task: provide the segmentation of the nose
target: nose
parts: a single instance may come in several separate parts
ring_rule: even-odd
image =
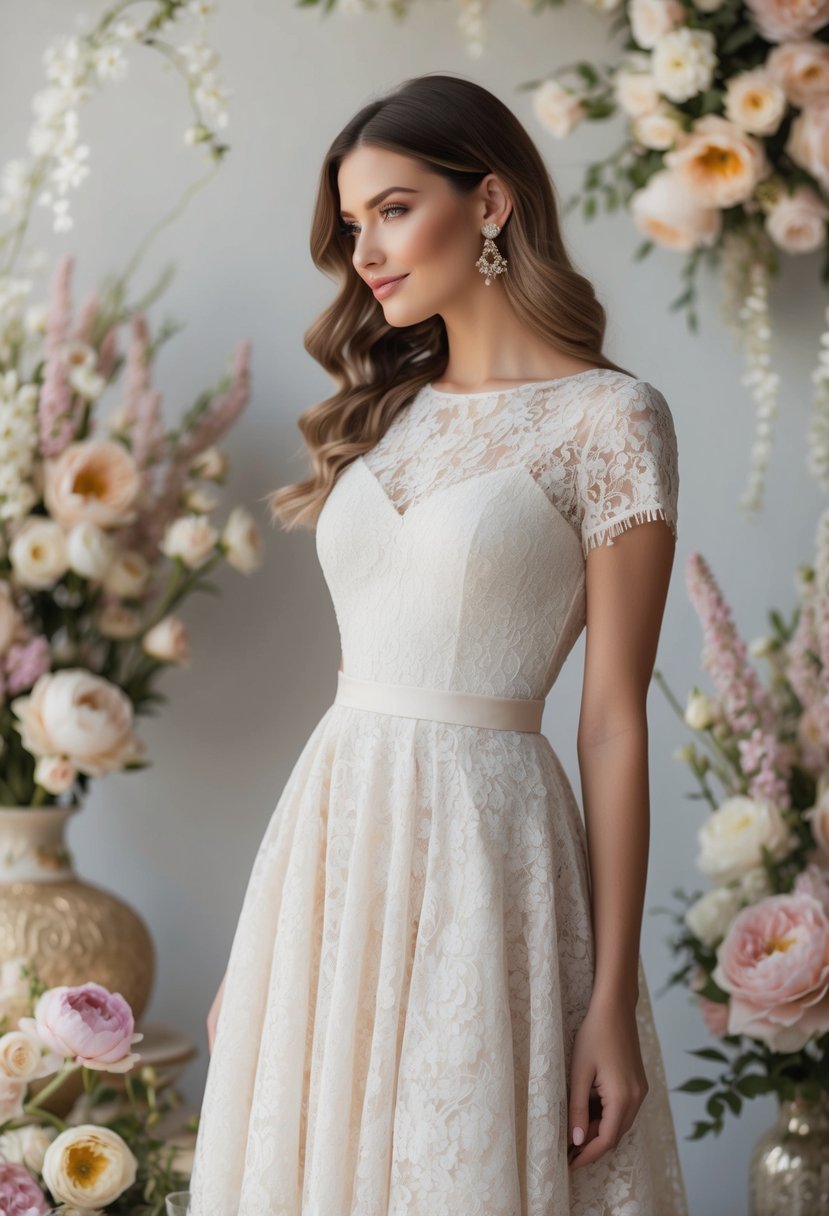
[[[354,236],[354,248],[352,259],[354,267],[359,270],[367,267],[376,265],[378,261],[382,262],[382,257],[377,250],[372,251],[370,240],[364,229]]]

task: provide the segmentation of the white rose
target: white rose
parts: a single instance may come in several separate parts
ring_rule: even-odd
[[[16,637],[22,623],[22,617],[15,603],[11,586],[6,580],[0,578],[0,655],[5,654]]]
[[[4,1076],[0,1076],[0,1125],[23,1115],[23,1108],[28,1085],[27,1080],[9,1078]]]
[[[660,99],[653,76],[649,71],[637,71],[623,66],[616,72],[613,82],[614,93],[622,109],[632,117],[640,117],[656,110]]]
[[[146,653],[155,658],[185,666],[190,666],[190,655],[189,636],[187,626],[183,620],[171,614],[161,620],[144,635],[142,644]]]
[[[167,527],[160,546],[161,551],[170,558],[180,558],[188,568],[194,569],[204,563],[211,554],[219,538],[219,533],[204,517],[193,514],[177,518]]]
[[[738,891],[728,887],[717,887],[705,894],[687,909],[685,916],[685,922],[693,934],[709,947],[713,947],[724,937],[731,922],[741,906],[742,900]]]
[[[121,598],[135,598],[143,592],[151,576],[151,566],[139,551],[130,550],[117,554],[103,578],[103,586],[106,591]]]
[[[787,98],[783,89],[764,67],[740,72],[727,80],[724,101],[725,117],[744,130],[756,135],[771,135],[776,131],[787,109]]]
[[[716,40],[714,34],[707,30],[694,30],[684,27],[668,32],[657,41],[652,52],[652,69],[659,92],[674,102],[684,102],[710,87],[717,65]]]
[[[34,771],[34,781],[49,792],[56,795],[65,792],[71,788],[76,778],[76,770],[69,760],[56,756],[42,756],[37,759]]]
[[[586,112],[582,103],[578,96],[563,87],[557,80],[547,80],[534,90],[532,101],[535,115],[544,127],[556,138],[565,138],[574,130],[585,117]]]
[[[684,715],[685,722],[692,730],[703,731],[714,723],[715,717],[710,699],[704,693],[690,693],[688,698]]]
[[[655,111],[633,119],[631,125],[632,137],[646,148],[663,151],[673,147],[684,129],[673,107],[663,102]]]
[[[189,467],[190,474],[204,479],[217,481],[225,477],[228,470],[228,459],[226,454],[215,445],[205,449],[194,458]]]
[[[69,566],[76,572],[86,578],[100,580],[112,562],[115,552],[115,544],[111,536],[96,524],[89,521],[81,521],[71,528],[66,537],[66,547]]]
[[[133,609],[123,604],[117,603],[107,603],[96,613],[96,624],[101,634],[105,637],[112,639],[122,639],[134,637],[140,630],[142,622],[140,614]]]
[[[58,522],[44,517],[30,517],[16,534],[10,546],[9,555],[16,578],[25,587],[33,589],[47,589],[52,587],[68,570],[68,558],[64,533]]]
[[[238,506],[231,511],[221,537],[227,562],[243,573],[251,573],[261,565],[263,554],[263,543],[258,527],[250,513],[244,507]]]
[[[19,1030],[12,1030],[0,1036],[0,1077],[27,1081],[46,1075],[53,1070],[53,1062],[43,1055],[41,1048],[33,1037]]]
[[[113,1130],[91,1124],[83,1124],[61,1131],[47,1148],[43,1160],[43,1179],[56,1201],[63,1203],[74,1203],[86,1208],[95,1205],[105,1206],[113,1202],[134,1183],[137,1171],[137,1160],[122,1137]],[[77,1168],[78,1159],[88,1161],[90,1168],[81,1170]]]
[[[739,877],[747,871],[762,864],[761,846],[765,846],[775,860],[780,860],[795,846],[796,839],[787,827],[778,808],[772,803],[738,795],[728,799],[716,810],[710,814],[698,833],[701,849],[697,859],[699,868],[716,881],[724,882]]]
[[[660,38],[680,25],[684,25],[686,20],[684,7],[676,0],[632,0],[627,9],[634,41],[641,47],[652,50]]]
[[[35,1125],[26,1125],[0,1134],[0,1160],[22,1165],[35,1174],[41,1173],[44,1155],[50,1143],[58,1133],[54,1127],[43,1127]]]

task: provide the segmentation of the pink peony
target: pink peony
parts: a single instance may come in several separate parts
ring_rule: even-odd
[[[43,993],[35,1005],[34,1018],[23,1017],[18,1025],[25,1033],[37,1035],[51,1050],[88,1068],[111,1072],[128,1072],[141,1056],[130,1052],[130,1045],[144,1038],[142,1033],[134,1033],[134,1020],[130,1006],[120,993],[112,993],[103,986],[91,981],[76,987],[57,986]]]
[[[32,1174],[23,1165],[2,1161],[0,1165],[0,1211],[5,1216],[43,1216],[52,1210],[50,1206]]]
[[[765,1042],[775,1051],[788,1052],[800,1050],[813,1035],[829,1031],[829,917],[819,901],[810,894],[802,892],[768,897],[738,912],[717,952],[717,964],[712,975],[715,982],[731,995],[728,1025],[729,1034],[744,1034]]]

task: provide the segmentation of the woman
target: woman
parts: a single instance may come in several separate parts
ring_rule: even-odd
[[[526,131],[497,97],[463,78],[429,73],[364,107],[333,142],[323,165],[310,242],[315,263],[338,281],[339,296],[306,335],[306,346],[340,387],[299,419],[314,470],[308,480],[274,491],[270,507],[286,527],[315,524],[317,552],[334,601],[343,649],[336,697],[313,730],[284,788],[254,863],[225,975],[207,1021],[211,1054],[191,1183],[193,1216],[563,1216],[685,1216],[687,1210],[663,1067],[639,953],[649,834],[646,701],[674,557],[678,485],[676,434],[665,397],[602,354],[605,312],[564,251],[550,176]],[[540,727],[544,699],[584,626],[588,637],[577,743],[586,825],[559,759]]]

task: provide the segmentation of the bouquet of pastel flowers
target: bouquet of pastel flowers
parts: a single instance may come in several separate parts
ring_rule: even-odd
[[[96,983],[46,988],[27,958],[7,959],[0,971],[0,1211],[6,1216],[103,1216],[103,1212],[147,1216],[161,1216],[165,1195],[186,1185],[187,1177],[173,1167],[175,1149],[153,1134],[153,1129],[177,1101],[157,1098],[157,1075],[151,1066],[138,1067],[141,1056],[131,1048],[144,1037],[135,1031],[132,1011],[123,997]],[[64,1120],[43,1105],[47,1098],[80,1069],[84,1089]],[[122,1074],[124,1088],[120,1093],[106,1074]]]
[[[57,267],[49,303],[17,317],[7,310],[0,336],[0,804],[36,806],[85,789],[91,775],[146,766],[143,746],[134,729],[135,717],[165,699],[151,684],[165,664],[190,664],[187,624],[171,610],[192,590],[216,590],[205,576],[222,559],[247,574],[261,564],[262,542],[257,525],[246,508],[235,506],[221,529],[210,518],[218,503],[210,487],[225,480],[228,458],[219,445],[248,401],[250,343],[239,343],[231,373],[213,390],[202,393],[177,428],[164,427],[160,393],[151,382],[151,361],[164,334],[153,345],[143,311],[121,316],[112,292],[92,293],[74,322],[69,293],[72,257],[65,254]],[[125,366],[124,382],[113,411],[99,419],[100,401]],[[118,350],[118,329],[126,319],[131,335],[125,357]]]
[[[694,552],[686,566],[687,588],[704,630],[703,664],[717,687],[715,696],[693,688],[683,710],[658,671],[654,676],[696,737],[676,754],[693,772],[700,790],[688,796],[705,801],[712,809],[699,830],[698,867],[714,885],[706,892],[673,892],[683,906],[671,912],[678,926],[671,947],[684,960],[666,984],[688,982],[707,1027],[721,1044],[691,1053],[722,1067],[718,1078],[694,1077],[678,1087],[688,1092],[706,1092],[710,1122],[697,1122],[694,1137],[721,1130],[725,1109],[738,1113],[744,1098],[771,1092],[783,1098],[829,1095],[829,510],[819,519],[815,563],[801,566],[798,576],[799,600],[788,622],[776,610],[769,613],[771,632],[748,647],[738,635],[730,609],[705,560]],[[770,678],[762,682],[750,657],[768,661]]]

